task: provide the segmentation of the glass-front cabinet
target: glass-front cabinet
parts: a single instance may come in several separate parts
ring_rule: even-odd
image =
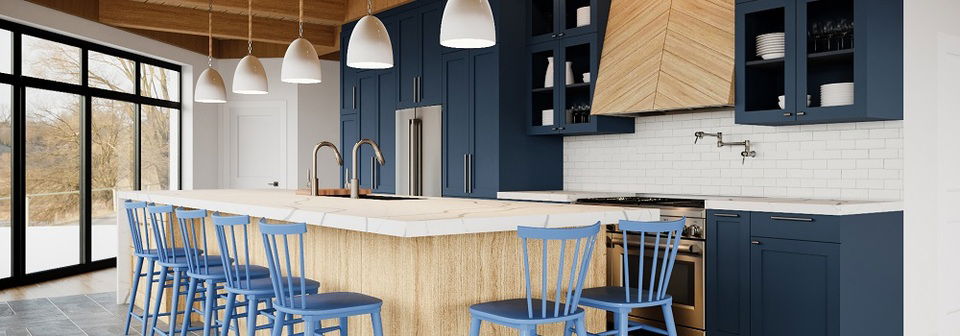
[[[757,0],[737,4],[736,54],[737,86],[736,120],[737,124],[778,125],[808,124],[902,119],[902,53],[889,51],[902,49],[902,11],[902,0]]]

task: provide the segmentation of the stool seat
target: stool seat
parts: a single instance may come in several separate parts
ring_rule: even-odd
[[[640,300],[637,300],[637,288],[630,288],[630,298],[626,297],[624,287],[599,287],[595,288],[583,289],[580,304],[586,306],[599,308],[612,306],[628,308],[637,308],[659,306],[672,301],[671,295],[664,295],[664,298],[659,299],[655,296],[650,300],[649,290],[644,290],[640,295]]]
[[[143,251],[140,253],[133,253],[138,257],[155,258],[159,258],[159,249],[148,249]],[[167,254],[182,256],[186,255],[188,250],[184,248],[166,248]],[[201,250],[196,250],[197,254],[202,254],[205,252]]]
[[[270,277],[264,277],[246,281],[242,279],[236,283],[240,286],[226,286],[227,291],[242,295],[254,295],[258,296],[267,295],[272,297],[274,294],[274,289]],[[281,281],[292,284],[292,290],[295,294],[301,292],[300,279],[294,278],[282,277]],[[315,293],[319,288],[319,282],[314,280],[306,279],[304,291],[308,293]]]
[[[546,305],[547,309],[544,316],[540,299],[533,299],[532,312],[532,318],[528,313],[527,301],[524,297],[519,299],[513,299],[488,302],[472,305],[470,309],[471,314],[501,321],[512,321],[523,324],[536,322],[538,323],[547,323],[570,320],[576,318],[585,311],[581,308],[577,307],[573,313],[565,316],[555,317],[553,313],[556,302],[548,300]],[[560,302],[560,309],[563,310],[563,304]]]
[[[345,292],[329,292],[331,293],[308,294],[304,296],[296,295],[291,298],[286,302],[281,302],[277,299],[274,299],[274,305],[276,309],[288,314],[303,315],[335,315],[355,313],[358,314],[378,309],[382,305],[383,301],[377,298],[359,293]]]
[[[188,271],[187,275],[192,278],[196,278],[204,280],[225,280],[227,276],[225,266],[208,267],[205,272],[194,272]],[[235,272],[249,272],[251,278],[264,278],[269,276],[269,269],[256,265],[229,265],[228,267]]]
[[[178,268],[184,268],[188,267],[188,262],[186,256],[179,256],[168,261],[159,261],[160,264],[165,267]],[[222,257],[219,255],[204,255],[199,257],[199,264],[204,265],[204,260],[206,260],[206,265],[210,265],[210,268],[221,267],[223,264]]]

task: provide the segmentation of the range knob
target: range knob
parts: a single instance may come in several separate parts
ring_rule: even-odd
[[[702,227],[698,225],[689,225],[684,228],[683,233],[682,231],[683,236],[699,238],[702,238],[703,232]]]

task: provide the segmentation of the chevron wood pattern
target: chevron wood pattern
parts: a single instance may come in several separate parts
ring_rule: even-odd
[[[683,109],[700,107],[732,105],[734,98],[734,0],[612,0],[593,104],[592,114],[605,115]]]

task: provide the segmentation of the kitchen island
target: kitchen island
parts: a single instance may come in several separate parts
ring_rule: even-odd
[[[321,291],[355,291],[384,299],[383,315],[384,329],[388,335],[464,335],[468,333],[470,317],[468,307],[475,303],[524,296],[521,246],[515,232],[517,226],[555,227],[585,226],[598,222],[611,225],[621,219],[640,220],[659,220],[659,210],[508,201],[448,198],[401,199],[397,198],[365,199],[301,196],[290,190],[195,190],[191,191],[143,191],[118,193],[117,201],[133,200],[252,216],[254,221],[264,218],[271,222],[304,222],[308,224],[307,242],[315,242],[307,246],[307,276],[321,282]],[[130,257],[129,234],[125,212],[119,214],[118,292],[129,292]],[[602,286],[606,281],[604,244],[601,239],[596,246],[586,286]],[[368,318],[360,317],[351,322],[351,335],[371,335]],[[251,246],[253,259],[265,265],[258,232],[253,224]],[[597,330],[604,326],[605,314],[592,310],[588,316],[588,329]],[[517,331],[485,324],[482,335],[515,335]],[[557,334],[559,326],[542,332]],[[537,254],[531,254],[531,260],[539,260]]]

